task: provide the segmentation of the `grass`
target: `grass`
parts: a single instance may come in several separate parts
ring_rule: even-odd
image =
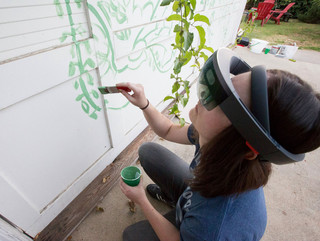
[[[269,20],[268,23],[261,27],[261,21],[259,20],[254,22],[255,27],[254,27],[252,32],[247,34],[247,37],[252,38],[256,38],[265,40],[269,42],[269,45],[284,44],[291,44],[296,43],[299,49],[309,49],[314,50],[320,52],[320,24],[310,24],[302,22],[296,19],[290,19],[289,22],[281,22],[280,25],[275,24],[273,20]],[[240,27],[244,28],[246,24],[243,21]]]

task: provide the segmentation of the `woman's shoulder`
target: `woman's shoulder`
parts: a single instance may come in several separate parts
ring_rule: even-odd
[[[262,187],[242,193],[238,195],[220,196],[209,198],[201,196],[199,192],[192,192],[191,188],[187,190],[193,194],[190,195],[192,202],[194,208],[202,209],[206,209],[209,214],[212,211],[216,211],[219,206],[219,211],[223,211],[232,215],[236,213],[244,211],[246,213],[248,212],[243,209],[258,209],[265,210],[265,201],[264,192]]]
[[[233,197],[229,199],[228,206],[226,210],[225,215],[221,227],[220,234],[220,238],[223,237],[222,240],[226,238],[230,240],[260,240],[264,233],[267,223],[267,217],[265,201],[264,193],[262,186],[260,188],[248,191],[241,194]]]

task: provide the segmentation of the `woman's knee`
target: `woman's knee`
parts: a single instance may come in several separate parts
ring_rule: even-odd
[[[140,147],[138,151],[139,157],[140,162],[143,167],[147,165],[148,165],[148,161],[152,160],[154,157],[155,151],[156,153],[158,148],[159,150],[160,145],[156,143],[150,142],[144,142]]]

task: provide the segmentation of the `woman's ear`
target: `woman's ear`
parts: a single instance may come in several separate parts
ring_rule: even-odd
[[[250,160],[255,160],[257,158],[258,154],[257,154],[252,151],[248,151],[245,155],[245,159]]]

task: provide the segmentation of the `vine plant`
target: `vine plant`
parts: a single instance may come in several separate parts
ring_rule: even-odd
[[[174,61],[173,72],[170,77],[174,82],[172,86],[172,95],[165,96],[164,101],[173,100],[174,104],[169,110],[171,114],[175,114],[180,120],[180,124],[183,126],[185,122],[184,118],[180,118],[179,102],[184,107],[186,106],[189,100],[190,87],[189,82],[181,77],[180,74],[183,66],[189,63],[192,58],[195,63],[190,67],[196,67],[199,71],[201,67],[200,61],[202,58],[205,62],[208,58],[204,50],[206,50],[213,53],[213,49],[205,45],[206,41],[205,37],[206,33],[205,29],[200,25],[204,23],[210,26],[209,19],[205,16],[198,13],[195,15],[196,5],[196,0],[163,0],[159,6],[166,6],[172,4],[172,9],[174,13],[167,18],[167,21],[177,21],[173,31],[175,34],[175,41],[171,45],[173,49],[178,51],[178,55]],[[196,47],[194,41],[194,32],[198,32],[199,38],[200,40]],[[183,91],[179,92],[182,87]]]

